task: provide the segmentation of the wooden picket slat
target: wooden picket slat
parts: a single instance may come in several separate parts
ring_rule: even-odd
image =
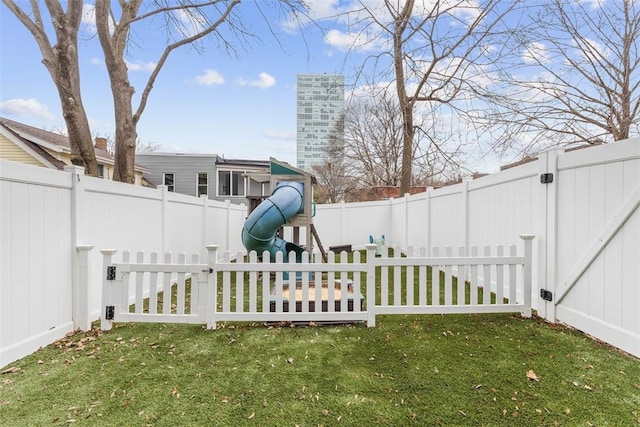
[[[163,274],[163,289],[162,294],[163,308],[162,312],[166,315],[171,314],[172,295],[171,272],[165,271]],[[168,265],[172,264],[172,252],[166,252],[164,259],[164,264]]]
[[[449,306],[452,305],[452,284],[453,280],[452,265],[450,264],[446,264],[444,269],[445,273],[445,305]],[[445,254],[448,258],[452,256],[452,249],[449,245],[445,249]]]
[[[327,263],[322,262],[321,254],[304,252],[299,263],[294,252],[288,254],[286,264],[283,253],[277,251],[274,262],[267,251],[259,258],[255,251],[248,254],[223,252],[221,260],[214,259],[216,247],[209,246],[209,264],[199,264],[199,255],[193,254],[188,264],[186,254],[181,253],[175,261],[171,253],[164,254],[164,263],[158,263],[159,253],[152,252],[147,264],[143,252],[136,252],[136,263],[130,262],[131,252],[122,251],[122,263],[111,263],[113,251],[104,251],[106,260],[117,270],[116,278],[104,281],[103,299],[115,309],[114,321],[201,323],[214,327],[217,321],[365,321],[373,327],[376,314],[398,314],[519,312],[530,316],[530,298],[519,303],[515,300],[521,291],[524,296],[531,293],[531,278],[518,276],[519,268],[530,276],[531,272],[531,237],[525,240],[525,257],[518,256],[515,245],[496,247],[494,257],[490,246],[483,247],[481,256],[477,247],[458,247],[455,257],[450,246],[443,248],[433,247],[429,257],[426,249],[409,247],[404,254],[400,247],[384,247],[379,258],[375,257],[375,245],[368,245],[365,260],[357,250],[351,263],[345,251],[338,256],[330,250]],[[363,290],[367,297],[367,308],[362,310]],[[162,313],[158,313],[157,302],[162,299]],[[221,306],[216,306],[218,291],[221,296]],[[366,272],[367,281],[363,284],[362,277]],[[380,287],[376,293],[376,283],[379,279]],[[480,287],[483,295],[481,302],[479,297]],[[147,298],[148,310],[143,309]],[[112,324],[105,320],[105,328]]]
[[[177,287],[176,294],[177,292],[176,301],[176,313],[179,315],[185,315],[185,308],[186,278],[184,272],[179,272],[177,278]],[[184,253],[180,253],[178,257],[178,264],[184,265],[186,262],[186,256]]]
[[[503,304],[504,286],[504,265],[499,264],[495,266],[496,270],[496,304],[501,305]],[[498,245],[496,250],[497,256],[503,256],[504,252],[504,248],[502,245]]]
[[[235,296],[236,302],[235,307],[235,311],[240,313],[244,311],[244,278],[245,280],[244,272],[236,272],[235,283]],[[244,263],[244,257],[242,253],[236,253],[236,261],[239,265]]]
[[[149,307],[149,314],[157,314],[158,290],[158,272],[154,271],[150,272],[150,276]],[[155,251],[150,254],[150,264],[158,264],[158,252]]]
[[[428,292],[427,273],[428,273],[427,266],[419,266],[419,298],[418,305],[427,305],[427,290]],[[420,250],[420,257],[427,257],[427,248],[423,246]]]
[[[483,265],[484,274],[483,275],[483,304],[488,306],[491,302],[491,265]],[[491,248],[488,246],[484,246],[484,256],[491,256]]]
[[[457,305],[465,305],[466,293],[466,288],[465,284],[466,280],[466,264],[458,264],[457,267],[458,278],[457,281]],[[462,259],[464,259],[465,253],[465,248],[459,245],[458,250],[458,256]]]
[[[257,282],[258,276],[258,272],[249,272],[249,312],[257,312],[257,290],[258,286]],[[257,254],[254,250],[249,255],[249,263],[255,264],[258,262],[257,258]]]
[[[135,286],[136,291],[135,298],[135,313],[139,314],[143,312],[143,297],[144,295],[143,290],[143,286],[144,272],[137,272],[135,274],[136,288]],[[136,255],[136,263],[144,263],[144,252],[138,251]]]
[[[516,287],[517,271],[515,265],[509,265],[509,281],[510,285],[509,290],[509,304],[516,304],[516,299],[517,291]],[[510,245],[509,250],[511,256],[516,256],[516,245]]]
[[[440,265],[434,264],[432,267],[432,306],[440,306]],[[435,246],[432,250],[434,257],[437,257],[439,253],[439,248]]]

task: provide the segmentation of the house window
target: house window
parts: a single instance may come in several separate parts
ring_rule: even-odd
[[[168,191],[173,192],[175,191],[175,177],[174,173],[164,173],[163,176],[163,185],[167,186],[168,187]]]
[[[104,165],[100,164],[98,164],[97,175],[100,178],[105,178],[104,171]]]
[[[199,197],[203,195],[208,195],[208,174],[206,173],[197,173],[197,197]]]
[[[222,170],[218,172],[218,196],[245,196],[245,188],[244,171],[226,171]]]

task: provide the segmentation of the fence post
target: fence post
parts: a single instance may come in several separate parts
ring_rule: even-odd
[[[427,256],[431,256],[431,198],[433,191],[433,187],[427,187],[426,191],[425,208],[426,237],[426,241],[425,242],[427,250]]]
[[[200,235],[201,235],[201,245],[199,251],[201,254],[202,259],[206,256],[205,253],[201,253],[204,247],[206,250],[206,242],[208,239],[208,221],[207,217],[208,211],[208,196],[209,195],[205,194],[200,196],[202,203],[202,213],[203,217],[202,222],[202,227]]]
[[[88,290],[90,281],[89,252],[93,249],[94,245],[80,245],[76,247],[78,259],[75,274],[76,276],[73,282],[72,299],[74,328],[86,331],[91,330],[91,322],[89,314],[89,294]]]
[[[161,210],[160,214],[161,220],[161,228],[160,232],[161,236],[161,244],[160,253],[165,255],[166,251],[166,241],[168,225],[168,192],[168,186],[164,185],[158,185],[157,188],[161,193]]]
[[[207,289],[206,294],[206,315],[207,329],[216,329],[216,324],[217,296],[217,255],[218,245],[207,245],[206,247],[208,254],[208,264],[209,268]]]
[[[557,250],[558,244],[558,193],[559,189],[558,184],[559,179],[558,162],[558,158],[559,150],[554,150],[546,153],[546,168],[544,173],[552,173],[554,177],[552,182],[544,185],[546,202],[545,204],[546,210],[546,234],[543,241],[538,244],[543,247],[544,254],[538,258],[544,263],[544,269],[538,268],[544,288],[550,291],[555,295],[560,290],[556,288],[557,280],[557,276],[558,254]],[[556,322],[556,307],[557,301],[547,301],[538,299],[538,313],[544,307],[544,316],[547,321],[552,322]]]
[[[518,236],[524,240],[524,281],[523,296],[524,310],[520,313],[525,317],[531,317],[532,285],[532,241],[535,237],[534,235],[526,234],[522,234]]]
[[[101,312],[101,328],[103,331],[110,330],[112,327],[111,319],[107,319],[107,307],[113,306],[113,281],[108,278],[108,268],[112,263],[112,257],[118,250],[100,250],[103,256],[102,273],[102,289]]]
[[[230,209],[231,203],[229,199],[225,199],[226,221],[226,237],[225,250],[230,251],[231,249],[230,245],[231,237],[230,235],[231,231],[230,229],[231,227]]]
[[[470,205],[469,200],[469,183],[472,178],[464,177],[462,183],[462,187],[463,207],[462,209],[464,217],[463,220],[463,235],[465,251],[469,252],[469,225],[471,213]]]
[[[404,221],[403,219],[404,227],[403,234],[404,242],[404,246],[405,250],[410,246],[409,239],[409,230],[410,226],[409,221],[409,198],[410,194],[405,192],[403,201],[404,213]]]
[[[376,305],[376,288],[375,265],[375,253],[377,245],[375,244],[366,244],[367,279],[366,290],[367,288],[367,327],[375,327]]]
[[[87,216],[84,205],[85,181],[84,177],[85,171],[84,167],[71,165],[67,165],[62,169],[66,172],[70,173],[71,177],[71,226],[70,235],[72,247],[78,248],[86,233],[85,220]],[[72,293],[71,316],[74,323],[74,328],[78,327],[77,321],[79,318],[76,311],[78,302],[79,302],[77,293],[80,287],[78,281],[80,278],[79,272],[80,266],[80,251],[71,254],[71,285]]]
[[[339,229],[339,238],[338,242],[342,243],[346,242],[350,241],[349,240],[345,238],[344,234],[345,224],[345,211],[346,205],[344,200],[343,199],[340,203],[340,208]]]

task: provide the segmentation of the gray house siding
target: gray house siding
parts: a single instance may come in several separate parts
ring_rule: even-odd
[[[268,168],[269,161],[241,161],[225,160],[213,154],[150,153],[138,153],[135,161],[148,171],[144,176],[154,186],[164,185],[164,174],[174,174],[174,191],[180,193],[197,197],[198,185],[198,173],[206,173],[208,186],[207,193],[209,199],[222,201],[227,200],[237,204],[247,203],[246,195],[226,195],[218,196],[220,187],[224,186],[228,192],[230,183],[218,183],[218,171],[227,171],[237,179],[246,172]],[[250,185],[249,194],[260,194],[260,186],[252,182]],[[268,191],[267,187],[262,191]]]
[[[165,174],[170,173],[174,174],[174,191],[180,193],[193,196],[197,196],[197,183],[198,173],[207,173],[208,179],[208,195],[209,199],[215,199],[216,179],[216,168],[215,163],[218,155],[198,155],[163,153],[140,153],[136,155],[136,162],[149,171],[143,176],[155,186],[164,185],[163,179]]]

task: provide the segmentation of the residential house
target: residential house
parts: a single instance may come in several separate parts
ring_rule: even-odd
[[[43,167],[62,170],[67,165],[71,165],[71,154],[70,145],[67,137],[63,135],[27,125],[0,117],[0,158],[7,160]],[[114,163],[113,158],[107,149],[107,138],[96,138],[94,147],[98,168],[98,176],[107,179],[113,179]],[[135,184],[144,186],[143,169],[136,165],[135,172]]]
[[[212,200],[229,200],[234,204],[247,203],[247,194],[269,195],[269,182],[257,182],[248,175],[263,172],[268,173],[270,162],[257,160],[227,159],[215,154],[202,154],[146,152],[137,154],[136,161],[146,169],[145,179],[155,186],[164,185],[171,191],[198,197],[205,195]]]

